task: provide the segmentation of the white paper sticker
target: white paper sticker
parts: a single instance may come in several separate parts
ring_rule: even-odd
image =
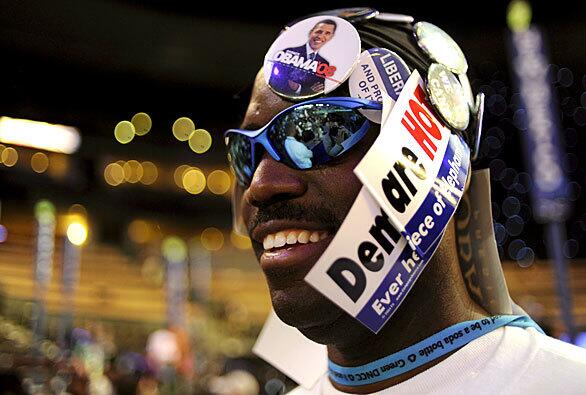
[[[408,67],[400,56],[394,52],[384,48],[372,48],[362,52],[357,65],[351,75],[348,82],[350,94],[353,97],[382,102],[383,93],[386,93],[391,99],[393,103],[397,100],[403,88],[411,73]],[[360,112],[370,120],[377,123],[381,124],[381,112],[373,110],[365,110],[361,109]]]
[[[440,122],[428,106],[422,78],[415,69],[409,79],[388,118],[381,127],[380,135],[354,171],[363,184],[385,211],[394,225],[406,238],[412,248],[417,250],[423,256],[428,256],[437,239],[441,236],[463,193],[469,169],[469,149],[460,136],[453,133]],[[391,105],[389,97],[383,97],[383,107]]]
[[[427,261],[410,248],[405,239],[393,226],[386,215],[364,186],[358,195],[345,220],[331,243],[305,278],[307,282],[375,333],[379,331],[399,307],[426,265]]]

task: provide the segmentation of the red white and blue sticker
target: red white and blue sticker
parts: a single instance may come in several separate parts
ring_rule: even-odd
[[[273,91],[282,96],[292,100],[300,100],[328,93],[348,79],[358,60],[361,46],[359,34],[351,23],[339,17],[328,15],[321,15],[308,18],[298,22],[281,33],[269,49],[265,57],[263,70],[266,81]]]
[[[333,240],[304,279],[317,290],[359,321],[376,334],[398,309],[422,272],[439,242],[439,238],[428,257],[423,257],[411,249],[406,240],[394,226],[367,189],[363,187]]]
[[[469,149],[462,139],[454,134],[438,120],[428,106],[421,76],[414,70],[395,104],[387,93],[383,94],[383,104],[381,134],[355,170],[364,185],[335,237],[305,278],[308,283],[376,334],[399,308],[434,253],[462,195],[469,170]]]
[[[372,48],[363,52],[360,56],[358,64],[352,73],[349,79],[349,85],[350,95],[354,97],[382,102],[383,93],[385,93],[392,99],[392,103],[395,103],[411,73],[408,67],[401,57],[393,51],[383,48]],[[377,123],[381,123],[381,112],[372,110],[359,110],[370,120]]]
[[[463,194],[470,166],[470,150],[460,135],[452,133],[433,113],[424,89],[424,82],[415,70],[404,88],[404,93],[394,105],[393,109],[381,128],[381,133],[369,151],[354,170],[358,177],[385,211],[394,225],[406,238],[411,247],[421,255],[427,256],[436,239],[440,237],[452,216]],[[383,113],[385,104],[386,97],[383,102]]]

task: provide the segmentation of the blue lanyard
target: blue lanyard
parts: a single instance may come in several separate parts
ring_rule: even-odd
[[[328,361],[330,379],[339,384],[349,386],[360,386],[386,380],[412,370],[451,352],[494,330],[507,325],[524,328],[532,327],[543,333],[540,327],[528,316],[512,315],[505,315],[501,316],[493,316],[482,319],[462,322],[449,327],[415,344],[397,352],[367,364],[355,367],[344,367]]]

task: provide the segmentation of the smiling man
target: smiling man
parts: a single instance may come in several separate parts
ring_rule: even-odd
[[[543,335],[534,325],[515,325],[516,319],[487,329],[481,336],[468,339],[467,334],[478,325],[490,325],[501,318],[492,316],[470,296],[460,269],[454,222],[448,222],[438,247],[398,310],[376,334],[306,282],[305,278],[335,237],[364,186],[353,172],[379,135],[380,126],[369,122],[360,110],[380,111],[381,105],[361,98],[349,98],[348,84],[342,84],[327,96],[304,102],[292,102],[268,85],[262,70],[256,78],[252,95],[241,129],[228,132],[228,144],[232,167],[238,179],[236,208],[252,239],[253,247],[267,281],[274,310],[281,320],[297,329],[310,340],[326,345],[330,365],[345,373],[337,375],[332,370],[311,388],[297,388],[294,394],[438,394],[547,394],[561,391],[566,394],[581,394],[586,386],[586,351]],[[425,75],[432,62],[414,40],[412,24],[403,20],[393,21],[388,18],[353,21],[361,37],[363,49],[390,47],[413,69]],[[306,167],[297,165],[284,148],[290,124],[303,125],[310,121],[316,134],[310,142],[298,140],[313,152]],[[323,147],[328,135],[326,125],[334,119],[355,137],[338,152],[329,155]],[[423,344],[418,355],[430,354],[441,347],[444,352],[422,364],[403,369],[411,358],[402,353],[417,344]],[[375,252],[363,251],[365,267],[375,262]],[[384,369],[372,369],[373,363],[385,358]],[[399,238],[398,233],[386,227],[386,238]],[[450,347],[459,336],[467,339],[464,343]],[[382,372],[394,369],[399,373],[385,376]],[[453,334],[445,337],[439,335],[450,328]],[[399,262],[384,262],[393,265]]]
[[[319,65],[325,65],[329,66],[329,61],[318,53],[322,48],[326,44],[334,37],[337,27],[336,22],[331,19],[325,19],[318,22],[309,32],[307,42],[301,46],[283,49],[285,54],[297,57],[298,61],[293,64],[289,63],[288,65],[279,64],[275,64],[273,70],[271,77],[271,85],[281,93],[287,96],[307,96],[324,91],[324,77],[304,68],[297,67],[296,65],[315,62]]]

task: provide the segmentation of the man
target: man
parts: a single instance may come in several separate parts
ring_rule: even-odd
[[[297,96],[302,97],[312,95],[319,92],[323,92],[324,88],[324,76],[317,75],[310,70],[306,70],[294,67],[293,65],[287,65],[276,63],[273,68],[270,81],[272,87],[287,96]],[[334,37],[337,27],[336,22],[330,19],[324,19],[316,24],[310,31],[308,35],[308,41],[304,44],[298,47],[288,48],[282,51],[298,56],[304,60],[310,60],[329,66],[329,61],[319,54],[320,49]]]
[[[437,250],[399,309],[376,335],[303,280],[333,239],[362,187],[353,170],[377,138],[379,127],[374,125],[356,145],[328,163],[305,170],[293,167],[284,160],[275,160],[273,155],[264,150],[251,177],[239,185],[240,197],[236,204],[247,227],[255,252],[268,284],[273,307],[280,319],[313,341],[327,346],[328,359],[336,365],[350,367],[364,365],[409,347],[453,325],[490,316],[484,308],[474,301],[467,290],[460,268],[453,220],[449,223]],[[293,394],[425,394],[545,394],[559,392],[566,394],[584,393],[586,386],[586,351],[546,336],[532,328],[505,326],[492,331],[445,355],[421,366],[386,380],[363,385],[343,385],[325,375],[312,389],[297,388]],[[394,42],[394,50],[410,62],[411,68],[424,68],[424,55],[410,40],[410,33],[389,27],[378,21],[369,21],[356,26],[362,37],[362,47],[380,46],[383,41]],[[296,104],[276,94],[267,86],[262,70],[257,76],[242,128],[252,130],[268,123],[277,113]],[[331,96],[347,96],[347,89],[342,85]],[[371,41],[362,31],[378,31],[378,36]]]
[[[305,144],[298,139],[298,135],[295,124],[290,123],[292,124],[288,125],[287,136],[284,143],[285,148],[287,152],[293,161],[302,169],[307,169],[311,167],[312,163],[311,159],[313,155],[313,152],[307,148]]]

